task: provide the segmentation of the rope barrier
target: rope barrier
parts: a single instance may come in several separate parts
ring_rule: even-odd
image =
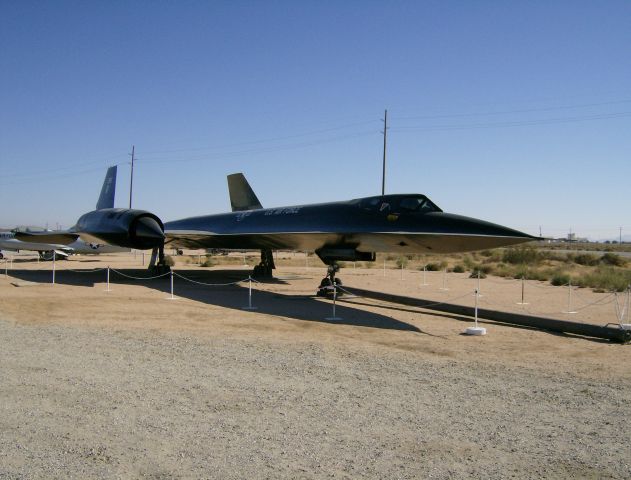
[[[106,269],[108,268],[97,268],[89,270],[78,270],[67,268],[57,268],[57,272],[66,271],[68,271],[76,273],[91,273],[108,270]]]
[[[463,295],[456,297],[449,298],[439,302],[434,302],[421,305],[417,306],[420,308],[423,308],[445,304],[470,296],[470,292],[468,292]],[[370,297],[363,296],[354,294],[355,293],[349,291],[338,285],[337,289],[347,294],[355,296],[357,298],[370,299]],[[327,286],[326,289],[333,289],[333,286]]]
[[[168,275],[170,275],[170,271],[163,274],[155,276],[147,277],[136,277],[128,275],[125,274],[117,270],[110,268],[111,271],[116,273],[126,278],[137,280],[150,280],[159,278],[164,277]]]
[[[202,282],[188,278],[174,271],[174,275],[182,279],[191,283],[207,286],[225,286],[236,285],[243,282],[250,280],[249,277],[244,279],[233,282],[225,283],[212,283]],[[254,279],[250,279],[254,282],[259,283]]]

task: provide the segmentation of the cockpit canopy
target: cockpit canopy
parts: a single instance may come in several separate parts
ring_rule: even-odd
[[[414,212],[418,213],[441,212],[443,211],[424,195],[416,194],[411,194],[407,195],[403,194],[401,195],[388,195],[365,198],[359,201],[359,207],[364,210],[384,212],[385,213],[409,213]]]

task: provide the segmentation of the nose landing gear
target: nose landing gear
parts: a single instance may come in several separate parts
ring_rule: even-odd
[[[317,291],[315,295],[323,297],[333,296],[333,287],[336,287],[336,296],[342,295],[341,290],[337,289],[337,287],[342,287],[342,280],[336,277],[336,273],[339,272],[339,266],[336,262],[327,266],[327,276],[321,281]]]

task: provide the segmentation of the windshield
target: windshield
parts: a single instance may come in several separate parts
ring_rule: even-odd
[[[382,197],[372,197],[364,199],[360,202],[360,207],[367,210],[376,210],[385,213],[393,213],[416,212],[424,213],[437,211],[438,212],[443,211],[423,195],[403,195],[389,196],[387,195]]]

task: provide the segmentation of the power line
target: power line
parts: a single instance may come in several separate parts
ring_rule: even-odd
[[[497,122],[466,124],[455,124],[407,126],[396,127],[391,130],[400,131],[408,131],[412,130],[417,131],[461,130],[508,127],[533,126],[552,124],[558,124],[584,121],[613,119],[631,117],[631,112],[615,112],[617,113],[580,116],[519,121]]]
[[[550,107],[525,109],[521,109],[490,112],[464,113],[433,115],[409,116],[396,117],[400,120],[427,119],[454,118],[463,117],[488,116],[513,114],[518,113],[528,113],[549,111],[569,109],[575,109],[609,105],[614,105],[631,103],[631,100],[618,100],[620,101],[615,101],[596,103],[569,105]]]

